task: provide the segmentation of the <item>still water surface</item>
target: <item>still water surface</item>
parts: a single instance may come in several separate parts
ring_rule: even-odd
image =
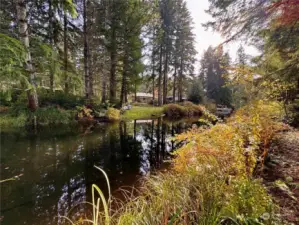
[[[140,120],[129,122],[122,122],[114,124],[101,124],[94,127],[82,127],[76,126],[70,127],[46,128],[36,131],[15,130],[7,131],[1,131],[1,180],[22,174],[18,181],[11,181],[1,184],[1,224],[8,225],[28,224],[32,225],[47,224],[62,224],[66,221],[58,217],[66,214],[76,205],[84,201],[91,201],[91,185],[96,184],[107,193],[107,187],[105,179],[101,173],[95,169],[94,165],[101,166],[107,173],[114,193],[121,187],[126,185],[133,186],[139,178],[146,175],[151,171],[156,170],[165,165],[163,162],[171,157],[170,153],[179,146],[171,138],[176,134],[180,133],[191,127],[194,122],[165,123],[160,119],[154,120]],[[87,211],[86,205],[80,204],[75,209],[79,214]]]

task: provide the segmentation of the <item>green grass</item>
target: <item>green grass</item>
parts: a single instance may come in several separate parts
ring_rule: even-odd
[[[160,117],[163,113],[163,107],[144,106],[133,106],[131,110],[127,110],[121,117],[122,120],[129,120],[144,119],[148,119]]]

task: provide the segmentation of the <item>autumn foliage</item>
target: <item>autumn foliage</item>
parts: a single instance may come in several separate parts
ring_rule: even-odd
[[[299,0],[281,0],[271,4],[270,8],[269,6],[269,11],[271,14],[275,14],[278,13],[277,19],[277,23],[280,25],[292,25],[299,21]]]
[[[218,124],[209,129],[195,128],[177,136],[177,141],[182,141],[187,143],[176,152],[177,156],[175,160],[175,167],[177,171],[194,170],[199,171],[206,167],[214,167],[218,169],[220,173],[226,176],[242,176],[244,177],[251,176],[258,162],[262,163],[267,153],[270,141],[275,133],[284,127],[282,123],[276,121],[281,119],[282,112],[280,104],[273,102],[258,101],[253,104],[248,105],[240,109],[224,124]]]

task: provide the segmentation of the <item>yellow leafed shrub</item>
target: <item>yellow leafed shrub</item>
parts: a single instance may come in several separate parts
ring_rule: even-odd
[[[107,117],[109,121],[116,121],[120,119],[120,110],[113,108],[108,108],[107,112],[106,113],[106,117]]]
[[[196,128],[177,136],[177,141],[185,141],[186,143],[183,147],[176,152],[177,157],[174,161],[174,166],[177,171],[194,170],[198,171],[206,166],[218,168],[221,173],[234,176],[238,175],[242,176],[251,175],[256,165],[256,162],[259,158],[262,162],[266,154],[266,150],[275,132],[283,128],[282,123],[278,122],[282,117],[282,112],[281,107],[278,103],[259,101],[238,110],[225,124],[218,124],[209,129],[204,131],[200,128]]]

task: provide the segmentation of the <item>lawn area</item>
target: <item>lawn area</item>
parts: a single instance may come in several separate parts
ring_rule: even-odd
[[[121,117],[122,120],[131,120],[142,119],[146,119],[155,118],[161,116],[163,113],[163,107],[145,106],[133,106],[132,109],[125,111],[125,112]]]

